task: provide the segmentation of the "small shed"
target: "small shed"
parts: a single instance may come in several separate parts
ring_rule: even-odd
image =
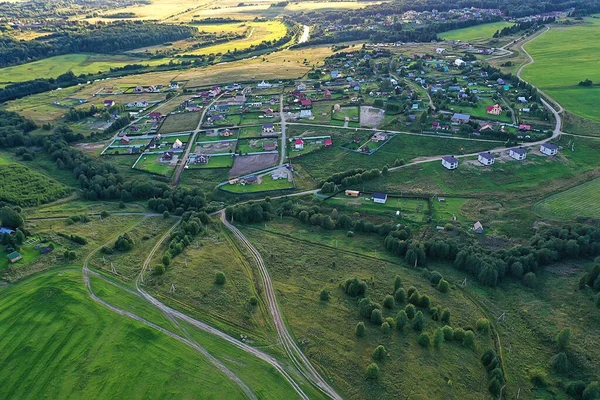
[[[374,193],[372,197],[374,202],[377,203],[381,204],[385,204],[387,200],[388,196],[388,195],[384,193],[377,192],[375,193]]]
[[[15,251],[7,255],[7,258],[10,263],[15,263],[23,258],[21,254],[19,252]]]
[[[480,221],[478,221],[474,224],[473,229],[473,231],[476,233],[480,234],[484,233],[484,229]]]
[[[346,196],[353,197],[358,197],[360,194],[360,192],[355,190],[346,190],[345,193]]]

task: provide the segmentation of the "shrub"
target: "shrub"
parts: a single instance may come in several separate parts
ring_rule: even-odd
[[[489,333],[490,327],[490,323],[488,319],[484,318],[480,318],[476,323],[476,327],[477,331],[481,332],[486,334]]]
[[[390,333],[391,327],[389,323],[387,322],[383,322],[381,325],[381,330],[384,335],[386,335]]]
[[[446,308],[442,311],[441,315],[440,320],[442,323],[448,324],[450,323],[451,315],[450,310]]]
[[[394,307],[394,297],[393,297],[390,295],[386,295],[383,301],[383,304],[384,308],[391,309]]]
[[[594,301],[596,306],[599,308],[600,308],[600,293],[598,293],[595,297]]]
[[[463,340],[465,335],[465,331],[462,328],[458,327],[454,329],[454,340],[462,343]]]
[[[170,215],[169,211],[164,211],[163,214],[163,218],[167,219],[168,217],[169,219]]]
[[[419,298],[419,306],[426,309],[429,308],[431,302],[429,296],[425,295],[424,295]]]
[[[567,393],[572,396],[578,398],[580,398],[583,394],[586,388],[586,386],[585,382],[581,381],[575,381],[569,383],[566,389]]]
[[[356,326],[355,331],[356,336],[360,337],[364,337],[366,333],[366,331],[365,326],[363,322],[358,322]]]
[[[215,275],[215,283],[219,285],[224,285],[226,281],[226,278],[224,273],[219,271]]]
[[[401,277],[397,275],[395,278],[394,285],[394,292],[395,292],[399,289],[400,289],[402,285],[402,281]]]
[[[418,311],[415,316],[412,325],[413,329],[417,331],[421,331],[423,330],[424,320],[423,313],[420,311]]]
[[[166,267],[170,264],[171,260],[171,256],[169,252],[167,252],[163,255],[162,260],[162,262],[165,267]]]
[[[551,364],[555,371],[560,374],[567,372],[569,368],[569,364],[568,359],[566,353],[562,352],[561,352],[553,356],[551,360]]]
[[[445,325],[442,329],[445,341],[452,341],[454,338],[454,332],[453,328],[447,325]]]
[[[416,312],[416,308],[412,304],[408,304],[405,308],[405,312],[406,312],[408,318],[412,320],[414,317]]]
[[[373,363],[371,363],[366,369],[366,379],[371,380],[377,380],[379,376],[380,370],[377,364]]]
[[[352,297],[363,296],[366,294],[367,286],[366,282],[360,281],[356,278],[352,279],[348,279],[345,283],[344,287],[345,293]]]
[[[496,357],[496,352],[492,349],[488,349],[481,357],[482,364],[486,367],[488,367]]]
[[[444,334],[442,328],[438,328],[434,331],[433,340],[434,347],[439,349],[441,345],[444,341]]]
[[[410,298],[411,297],[413,293],[418,292],[418,290],[413,286],[412,286],[408,288],[407,293],[408,298]]]
[[[537,369],[533,369],[529,374],[529,378],[533,384],[537,387],[546,387],[549,383],[547,375],[544,371]]]
[[[436,271],[432,271],[430,274],[429,278],[430,282],[434,285],[438,285],[441,280],[443,279],[442,275],[438,272]]]
[[[373,302],[369,297],[365,297],[359,301],[359,311],[361,315],[365,318],[370,318],[373,310],[381,307],[378,304]]]
[[[599,382],[596,381],[589,384],[583,392],[582,397],[583,400],[595,400],[600,399],[600,386]]]
[[[329,292],[325,289],[323,289],[320,294],[320,300],[323,301],[328,301],[330,297]]]
[[[502,384],[496,379],[490,379],[488,383],[488,389],[495,397],[499,395],[501,390]]]
[[[398,312],[395,323],[396,325],[397,330],[402,331],[404,328],[408,323],[409,319],[407,315],[406,311],[402,310]]]
[[[404,303],[406,300],[406,293],[404,289],[403,288],[399,288],[399,289],[395,291],[394,296],[396,302],[400,304]]]
[[[386,349],[383,345],[379,345],[373,352],[372,355],[373,359],[380,361],[384,359],[384,358],[387,354],[387,350]]]
[[[165,271],[165,267],[161,264],[159,264],[155,266],[153,270],[153,274],[157,276],[163,275]]]
[[[425,348],[429,347],[430,343],[430,338],[428,334],[423,332],[419,335],[417,340],[418,344]]]
[[[537,286],[537,278],[534,272],[529,272],[524,275],[523,280],[524,285],[530,288],[533,288]]]
[[[560,350],[562,351],[566,350],[570,341],[571,334],[571,330],[569,328],[565,328],[559,332],[556,338],[556,341]]]
[[[442,293],[448,293],[448,292],[450,288],[449,282],[444,279],[441,279],[438,284],[437,289]]]
[[[463,341],[462,340],[463,345],[469,347],[473,347],[475,343],[475,337],[473,331],[467,330],[469,331],[465,331]]]
[[[258,304],[258,300],[255,296],[251,296],[249,301],[250,305],[255,306]]]
[[[377,325],[381,325],[383,322],[383,317],[382,313],[380,309],[374,309],[371,314],[370,318],[371,322]]]
[[[350,238],[354,237],[354,232],[352,231],[348,231],[346,235],[346,236]]]
[[[412,305],[418,306],[420,305],[420,301],[421,297],[419,292],[418,291],[414,291],[410,296],[409,294],[409,300],[408,298],[409,303],[414,304]]]

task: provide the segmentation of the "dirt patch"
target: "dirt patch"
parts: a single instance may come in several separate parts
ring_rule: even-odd
[[[279,160],[279,154],[259,154],[253,155],[239,156],[235,157],[233,166],[228,173],[230,178],[241,176],[256,171],[262,170],[276,165]]]
[[[565,276],[570,276],[578,274],[582,269],[574,265],[566,264],[555,264],[543,269],[548,272],[556,275]]]
[[[381,109],[368,106],[360,106],[360,122],[361,126],[363,126],[375,128],[379,126],[383,121],[385,116],[385,111]]]
[[[85,150],[95,150],[104,148],[106,144],[102,143],[78,143],[80,144],[76,144],[75,147]]]
[[[236,142],[232,141],[227,142],[215,142],[205,143],[201,145],[197,145],[195,152],[197,154],[213,154],[228,153],[233,151],[235,147]]]

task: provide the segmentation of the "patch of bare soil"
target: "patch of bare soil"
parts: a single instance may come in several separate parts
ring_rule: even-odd
[[[233,167],[229,170],[229,177],[231,178],[245,175],[255,171],[258,171],[277,165],[279,158],[279,154],[259,154],[255,155],[235,156]]]
[[[375,128],[379,126],[383,121],[385,116],[385,111],[381,109],[368,106],[360,106],[360,122],[361,126],[363,126]]]

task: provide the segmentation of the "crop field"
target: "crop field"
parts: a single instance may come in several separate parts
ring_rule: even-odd
[[[24,165],[15,163],[8,163],[6,164],[0,164],[0,196],[0,200],[10,203],[23,206],[32,206],[53,201],[66,196],[72,191],[70,189],[55,180]]]
[[[478,25],[471,27],[449,31],[438,34],[441,39],[448,40],[459,40],[468,42],[480,39],[491,39],[496,31],[515,24],[502,21],[491,23]]]
[[[600,21],[593,18],[585,18],[585,23],[578,25],[551,29],[527,44],[525,48],[531,55],[536,62],[525,67],[522,72],[523,78],[540,88],[557,101],[567,110],[582,117],[600,121],[600,114],[597,106],[600,101],[600,86],[597,85],[600,80],[600,71],[598,59],[595,55],[596,49],[595,45],[600,39]],[[591,87],[578,86],[579,82],[589,78],[595,85]],[[568,53],[568,58],[563,56]]]
[[[348,296],[337,286],[355,276],[368,282],[367,295],[379,304],[393,289],[394,277],[400,274],[405,288],[414,286],[422,293],[431,297],[433,303],[449,308],[452,314],[451,326],[456,327],[472,326],[481,315],[477,307],[466,298],[459,289],[440,295],[417,271],[397,264],[371,258],[366,258],[351,247],[330,247],[322,244],[330,242],[329,236],[337,233],[314,230],[310,239],[299,240],[288,236],[296,229],[305,230],[309,228],[288,223],[281,225],[277,219],[267,224],[270,234],[261,229],[242,227],[243,232],[262,254],[272,277],[281,307],[296,338],[305,342],[302,349],[316,366],[322,369],[341,391],[342,396],[349,399],[368,398],[393,399],[400,393],[412,393],[415,398],[441,399],[454,398],[477,399],[487,390],[485,373],[479,360],[479,354],[491,346],[490,336],[477,335],[477,350],[469,349],[455,343],[444,343],[440,350],[424,349],[417,344],[417,334],[409,327],[403,332],[393,331],[386,335],[377,326],[365,320],[366,336],[358,339],[354,332],[357,322],[362,321],[354,298]],[[373,361],[371,353],[381,343],[390,353],[379,364],[381,372],[376,385],[365,379],[364,369]],[[441,324],[426,318],[424,331],[430,333]],[[384,309],[384,317],[394,317],[404,305],[394,305],[392,310]],[[319,294],[324,287],[330,292],[330,301],[319,301]],[[425,388],[421,385],[422,381],[428,382]],[[379,242],[383,239],[371,235]],[[357,242],[361,239],[346,239]],[[320,238],[313,242],[311,237]],[[419,368],[411,367],[418,363]]]
[[[198,49],[193,51],[187,52],[184,54],[201,55],[216,53],[224,54],[234,50],[243,50],[251,46],[260,44],[264,41],[275,41],[285,36],[287,29],[283,23],[278,21],[268,21],[264,22],[256,22],[248,23],[249,31],[248,36],[242,39],[230,41]]]
[[[600,214],[600,179],[595,179],[570,189],[553,195],[533,205],[533,211],[546,218],[555,219],[572,220],[579,217],[597,218]]]
[[[200,112],[185,112],[187,113],[170,114],[165,120],[162,124],[159,129],[159,133],[162,134],[190,131],[195,130],[200,120],[201,114]]]
[[[245,398],[238,387],[192,349],[152,328],[103,308],[89,298],[79,270],[63,270],[45,273],[3,288],[0,292],[0,319],[1,323],[0,360],[7,372],[0,377],[0,396],[4,398],[36,399],[43,398],[101,398],[105,397],[142,398],[151,393],[157,397],[202,398]]]

